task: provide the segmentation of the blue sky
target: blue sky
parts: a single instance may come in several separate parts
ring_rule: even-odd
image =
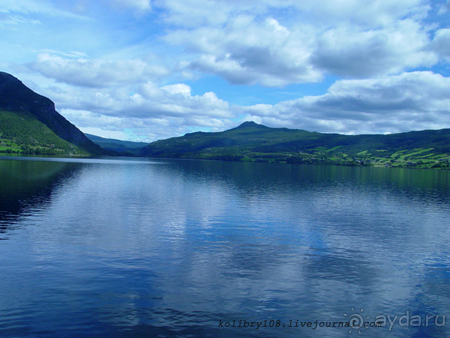
[[[450,128],[450,3],[446,0],[283,0],[0,0],[0,70],[14,75],[35,91],[53,100],[59,112],[83,131],[105,137],[149,142],[194,131],[223,131],[248,120],[274,127],[284,127],[331,133],[359,134],[364,133],[393,133],[414,130]]]

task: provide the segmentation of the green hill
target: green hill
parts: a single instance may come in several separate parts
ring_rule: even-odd
[[[34,115],[26,112],[14,112],[0,111],[0,153],[17,154],[34,154],[57,155],[76,155],[85,156],[90,154],[82,149],[60,138],[44,124],[37,119]]]
[[[88,138],[96,144],[102,147],[103,149],[113,151],[120,155],[130,156],[129,155],[135,156],[139,154],[142,148],[148,145],[148,143],[141,142],[125,141],[115,139],[105,138],[94,135],[89,134],[85,134]]]
[[[386,135],[352,135],[328,134],[283,128],[271,128],[251,122],[245,122],[236,128],[221,132],[214,133],[200,132],[192,133],[182,136],[154,142],[143,148],[140,154],[143,156],[156,157],[210,159],[244,161],[299,163],[352,165],[372,165],[420,167],[425,168],[447,168],[450,157],[450,129],[421,131]]]
[[[3,123],[1,128],[2,136],[2,147],[4,151],[8,150],[23,153],[40,153],[60,155],[99,155],[107,153],[101,147],[95,144],[90,140],[77,128],[56,111],[54,103],[47,98],[36,93],[24,85],[21,81],[9,74],[0,71],[0,108]],[[65,143],[57,142],[55,136],[60,139],[65,141]],[[44,130],[42,125],[46,126],[49,130]],[[67,145],[66,143],[72,144],[73,147]]]

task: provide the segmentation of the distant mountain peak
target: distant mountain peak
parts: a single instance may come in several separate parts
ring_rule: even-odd
[[[244,122],[234,129],[238,129],[254,127],[258,127],[269,128],[263,125],[259,124],[258,124],[253,121],[248,121]]]

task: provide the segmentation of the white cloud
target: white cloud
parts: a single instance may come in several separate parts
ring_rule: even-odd
[[[140,86],[136,94],[131,98],[134,103],[127,103],[134,106],[138,115],[141,116],[142,113],[154,116],[167,115],[165,116],[199,117],[230,118],[234,116],[229,110],[229,104],[219,98],[212,92],[207,92],[202,95],[196,95],[192,96],[190,92],[190,87],[184,84],[169,85],[158,88],[154,83],[147,83]]]
[[[450,28],[443,28],[445,29],[440,29],[436,31],[434,38],[431,44],[431,48],[442,58],[447,59],[445,60],[450,61]]]
[[[60,113],[84,132],[103,137],[134,141],[151,142],[156,140],[169,138],[178,135],[182,135],[192,128],[200,129],[217,131],[233,127],[233,122],[225,123],[220,119],[206,117],[186,117],[184,118],[178,117],[167,119],[168,118],[147,117],[141,118],[109,116],[93,113],[89,111],[73,109],[62,109]]]
[[[316,3],[306,2],[271,4],[279,9],[293,7],[297,9],[289,21],[279,14],[280,19],[276,19],[276,9],[271,17],[266,15],[263,10],[254,10],[261,15],[225,11],[229,16],[221,26],[212,24],[190,29],[181,28],[169,32],[164,39],[169,43],[182,46],[195,57],[187,62],[183,59],[184,70],[191,70],[219,76],[234,84],[273,86],[282,86],[294,83],[318,82],[327,74],[348,77],[374,77],[387,74],[392,74],[419,67],[427,67],[437,63],[438,59],[428,47],[430,42],[428,28],[421,21],[430,8],[421,1],[382,1],[366,4],[359,1],[348,0],[334,1],[322,0],[323,8]],[[258,5],[250,0],[241,6],[236,4],[235,9]],[[269,9],[268,4],[263,1],[258,6]],[[220,6],[216,2],[206,1],[210,6],[215,5]]]
[[[187,68],[207,73],[212,73],[223,77],[232,83],[241,84],[261,84],[265,86],[279,86],[299,82],[315,82],[321,80],[321,73],[313,69],[309,61],[311,50],[311,39],[303,32],[310,29],[305,26],[303,30],[290,31],[273,18],[268,18],[261,22],[255,22],[250,16],[242,15],[230,21],[224,29],[214,28],[202,28],[192,31],[176,31],[167,35],[166,40],[174,44],[185,44],[189,51],[201,53],[200,58],[188,63]]]
[[[356,26],[373,28],[390,25],[402,18],[409,17],[420,19],[425,17],[430,9],[427,0],[398,0],[394,1],[390,0],[368,1],[354,0],[321,0],[312,2],[307,0],[297,1],[296,7],[303,12],[308,14],[312,20],[326,22],[333,26],[342,23],[351,23]]]
[[[190,96],[191,91],[191,87],[185,84],[176,84],[172,85],[167,85],[160,88],[171,94],[181,94],[186,96]]]
[[[346,77],[367,77],[383,75],[391,73],[398,73],[405,69],[436,64],[437,59],[433,53],[425,50],[429,41],[428,35],[417,22],[409,20],[401,20],[394,25],[383,29],[361,31],[349,26],[330,29],[317,39],[317,47],[312,58],[312,64],[330,73]]]
[[[168,70],[164,67],[159,65],[151,65],[142,60],[137,59],[133,60],[90,60],[82,58],[71,59],[45,53],[38,55],[36,61],[31,64],[30,68],[41,73],[44,76],[56,79],[58,81],[80,86],[93,87],[104,87],[129,84],[147,81],[149,79],[154,79],[159,78],[168,74]]]
[[[312,131],[352,133],[350,134],[400,132],[424,129],[440,129],[442,125],[450,125],[449,109],[450,105],[450,79],[431,72],[414,72],[377,79],[363,80],[345,80],[339,81],[332,85],[326,95],[305,97],[295,100],[282,102],[273,106],[269,105],[242,107],[241,113],[246,114],[246,120],[258,118],[261,123],[274,126],[282,126]]]
[[[180,118],[186,121],[193,119],[206,121],[205,126],[211,123],[209,119],[228,119],[236,116],[231,111],[228,103],[220,99],[212,92],[207,92],[202,95],[192,95],[189,86],[181,83],[159,87],[151,82],[136,85],[131,85],[108,88],[98,88],[76,87],[69,85],[55,84],[42,88],[34,88],[40,93],[55,101],[57,109],[70,109],[80,111],[85,111],[116,118],[130,118],[143,119],[152,118],[161,119],[165,118],[169,119]]]
[[[371,1],[349,0],[319,0],[315,1],[305,0],[286,0],[282,1],[276,0],[230,0],[226,1],[214,0],[155,0],[155,6],[166,11],[164,18],[168,23],[191,28],[203,26],[221,27],[231,18],[244,13],[251,13],[257,16],[268,16],[272,13],[280,11],[282,16],[287,11],[294,17],[293,21],[334,25],[339,22],[352,22],[358,25],[375,27],[392,23],[401,18],[408,16],[416,18],[423,18],[430,9],[427,0],[387,0]]]
[[[165,120],[150,118],[146,119],[125,117],[117,117],[98,114],[83,110],[66,109],[62,109],[60,113],[84,132],[103,137],[135,141],[139,139],[144,142],[150,142],[156,139],[170,137],[170,131],[173,128],[167,128],[171,125]],[[132,131],[132,137],[123,130],[128,130]]]

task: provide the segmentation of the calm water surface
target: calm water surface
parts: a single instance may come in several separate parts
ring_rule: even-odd
[[[0,164],[0,337],[397,337],[449,337],[450,331],[450,173],[443,171],[348,167],[137,159],[82,159],[2,158]],[[347,322],[363,319],[368,327],[325,327]],[[375,318],[387,320],[385,327],[369,327]]]

